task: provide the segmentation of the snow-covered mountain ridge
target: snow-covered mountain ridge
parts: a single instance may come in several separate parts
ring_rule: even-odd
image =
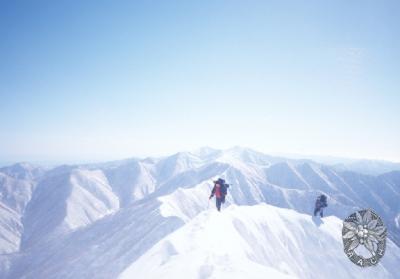
[[[372,270],[360,269],[343,256],[341,235],[342,221],[336,217],[332,216],[321,220],[292,210],[278,208],[264,204],[252,206],[241,206],[231,205],[224,211],[220,213],[213,210],[203,211],[184,226],[160,241],[131,265],[121,274],[120,278],[180,278],[182,272],[189,278],[318,278],[396,278],[397,274],[393,274],[393,267],[400,262],[400,249],[393,243],[389,241],[386,255],[382,263]]]
[[[395,251],[400,243],[399,217],[400,213],[400,172],[395,171],[375,176],[348,171],[306,160],[294,160],[266,155],[249,149],[238,147],[226,150],[205,148],[191,152],[183,152],[160,158],[133,159],[89,165],[61,166],[50,170],[28,164],[20,164],[0,169],[0,278],[115,278],[132,270],[143,269],[138,263],[143,257],[156,260],[158,256],[149,256],[150,251],[163,254],[156,247],[174,234],[182,234],[189,227],[194,230],[202,226],[201,222],[215,224],[218,217],[212,212],[214,205],[208,201],[212,179],[222,177],[231,183],[226,205],[229,209],[221,214],[230,235],[240,235],[242,242],[250,241],[247,237],[260,239],[261,230],[250,229],[247,236],[228,224],[234,222],[243,222],[244,226],[252,226],[244,220],[262,212],[267,216],[280,208],[292,209],[296,216],[291,220],[292,213],[278,214],[281,218],[287,220],[282,229],[300,225],[299,232],[311,230],[311,239],[318,241],[317,231],[330,224],[336,224],[335,231],[339,226],[341,220],[359,208],[372,208],[384,219],[389,231],[390,245],[388,249]],[[308,264],[303,270],[294,267],[300,264],[300,257],[282,256],[282,266],[272,264],[266,259],[260,263],[258,258],[254,256],[243,258],[243,254],[262,253],[248,250],[248,246],[240,245],[237,252],[245,264],[244,272],[249,268],[285,277],[316,278],[311,274],[316,268]],[[316,196],[324,192],[329,198],[328,217],[321,226],[312,227],[307,218],[312,211]],[[198,274],[196,258],[193,258],[193,278],[214,278],[224,270],[223,266],[206,267]],[[354,271],[344,267],[340,259],[345,256],[336,238],[335,247],[330,253],[343,272]],[[392,262],[400,263],[395,256],[378,271],[382,278],[391,278]],[[307,247],[311,245],[304,239],[296,239],[297,246]],[[217,251],[199,250],[198,255],[204,256]],[[187,251],[183,249],[176,258],[186,259]],[[231,274],[239,278],[242,270],[232,270]],[[173,267],[180,262],[167,260]],[[269,237],[272,227],[264,229]],[[192,234],[201,238],[201,230]],[[165,271],[154,268],[154,274]],[[266,220],[260,218],[257,222],[264,224]],[[277,246],[273,249],[283,249],[287,246]],[[283,267],[290,262],[293,266]]]

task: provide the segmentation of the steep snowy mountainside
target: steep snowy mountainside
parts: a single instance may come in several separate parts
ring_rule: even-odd
[[[126,206],[133,202],[141,199],[155,191],[157,183],[154,171],[154,165],[139,161],[130,161],[125,164],[104,168],[103,171],[107,178],[113,190],[119,198],[122,207]]]
[[[341,237],[342,221],[335,217],[329,217],[322,220],[290,210],[278,208],[264,204],[252,206],[231,206],[221,213],[214,210],[203,211],[184,226],[164,238],[149,250],[123,272],[119,278],[245,278],[396,278],[397,272],[397,266],[400,262],[400,249],[389,240],[386,254],[381,263],[375,268],[361,269],[350,262],[342,250],[342,242]]]
[[[3,278],[9,279],[20,278],[45,278],[49,279],[56,278],[70,279],[81,278],[115,278],[133,262],[160,240],[184,224],[182,220],[173,216],[163,216],[160,212],[160,202],[155,199],[150,200],[143,200],[96,221],[90,225],[60,235],[56,238],[51,238],[39,245],[33,246],[16,256],[10,269]]]
[[[23,248],[40,244],[40,240],[45,239],[53,235],[61,234],[80,227],[88,225],[97,220],[105,216],[118,210],[119,206],[119,202],[112,190],[104,174],[100,171],[95,171],[80,169],[63,167],[62,169],[56,169],[46,175],[38,185],[27,208],[27,211],[23,219],[24,231],[22,243]]]
[[[44,173],[44,169],[25,163],[21,163],[6,167],[0,168],[0,254],[9,254],[18,251],[20,247],[23,230],[22,219],[25,209],[31,198],[37,184],[37,182]]]
[[[29,164],[25,163],[21,163],[6,167],[0,168],[0,201],[16,211],[20,214],[22,214],[24,210],[30,199],[38,180],[42,177],[45,172],[42,168],[33,166]]]
[[[1,215],[0,222],[0,254],[10,254],[19,250],[21,238],[23,227],[21,223],[20,216],[16,211],[4,204],[4,203],[0,202],[0,217]]]

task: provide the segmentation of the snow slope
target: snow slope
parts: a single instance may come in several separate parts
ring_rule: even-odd
[[[351,263],[343,251],[341,235],[342,221],[335,217],[329,217],[322,220],[290,210],[278,208],[264,204],[253,206],[237,206],[233,205],[220,213],[214,210],[205,210],[184,226],[159,242],[130,266],[121,274],[120,279],[141,278],[145,279],[158,278],[252,278],[396,278],[398,265],[400,261],[400,249],[389,240],[386,254],[381,263],[375,268],[362,269]]]
[[[44,278],[48,279],[55,278],[89,278],[115,278],[127,267],[161,239],[184,224],[179,218],[172,216],[163,216],[160,212],[160,202],[154,199],[140,202],[134,205],[120,210],[99,220],[92,225],[83,227],[55,238],[50,238],[38,245],[33,245],[21,253],[16,254],[10,269],[2,278],[12,279],[17,278]]]

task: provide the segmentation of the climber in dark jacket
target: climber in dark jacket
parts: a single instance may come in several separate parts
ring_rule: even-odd
[[[215,194],[216,200],[216,206],[218,211],[220,211],[221,207],[221,204],[225,202],[225,198],[227,193],[227,188],[230,186],[224,182],[226,181],[220,178],[216,181],[214,181],[214,186],[212,190],[211,194],[209,198],[210,200]]]
[[[327,202],[327,198],[326,195],[323,194],[319,196],[316,201],[315,206],[314,212],[314,216],[316,216],[319,211],[320,215],[321,219],[323,216],[323,209],[328,206]]]

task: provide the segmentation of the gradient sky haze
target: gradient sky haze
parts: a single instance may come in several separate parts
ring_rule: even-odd
[[[270,153],[278,152],[392,160],[400,162],[400,1],[347,1],[220,1],[27,1],[1,0],[0,7],[0,162],[34,161],[65,162],[121,159],[134,156],[163,155],[204,146],[223,148],[239,145]]]

